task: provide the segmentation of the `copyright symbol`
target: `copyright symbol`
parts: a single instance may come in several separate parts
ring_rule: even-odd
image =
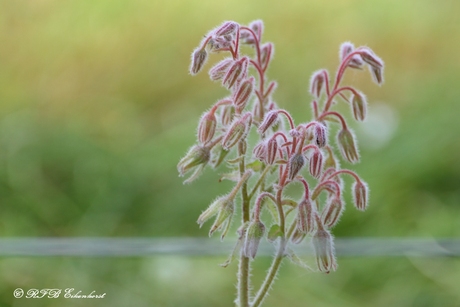
[[[19,288],[18,288],[14,290],[13,294],[15,298],[21,298],[24,294],[24,293],[23,289]]]

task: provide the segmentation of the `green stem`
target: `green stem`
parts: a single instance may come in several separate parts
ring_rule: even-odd
[[[261,185],[264,180],[266,175],[271,168],[271,167],[267,165],[263,171],[261,175],[250,193],[248,197],[250,201],[252,198],[257,191],[258,187]]]

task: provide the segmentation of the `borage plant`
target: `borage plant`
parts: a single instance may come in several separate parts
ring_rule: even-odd
[[[329,125],[337,122],[340,126],[336,139],[338,148],[343,159],[353,164],[359,161],[356,139],[341,113],[330,110],[338,100],[349,104],[354,118],[360,122],[366,118],[367,103],[365,95],[353,87],[340,85],[347,68],[360,69],[367,65],[375,82],[380,85],[383,81],[383,61],[368,47],[354,47],[349,41],[340,46],[340,65],[332,81],[327,70],[319,70],[312,75],[309,89],[314,98],[312,105],[313,121],[296,125],[288,111],[279,108],[272,99],[277,82],[267,80],[266,72],[273,57],[274,49],[273,43],[262,43],[263,23],[259,19],[245,27],[229,20],[208,33],[192,54],[190,72],[193,76],[202,69],[210,52],[226,52],[230,55],[209,70],[211,80],[218,81],[230,91],[229,96],[218,101],[202,115],[198,125],[197,142],[177,165],[180,176],[193,172],[185,183],[191,182],[201,174],[206,165],[217,167],[225,160],[231,171],[222,178],[236,181],[234,188],[226,195],[218,197],[198,218],[199,225],[216,216],[208,235],[221,231],[221,240],[228,232],[236,209],[241,208],[242,220],[237,232],[238,240],[233,252],[223,266],[227,266],[235,257],[239,257],[238,280],[236,305],[241,307],[260,306],[272,284],[282,261],[286,257],[303,267],[310,268],[294,254],[289,244],[299,244],[307,237],[311,239],[316,255],[317,270],[326,273],[337,269],[333,240],[330,230],[336,225],[344,210],[342,175],[349,175],[355,180],[351,189],[355,208],[362,211],[367,208],[369,193],[368,186],[354,171],[341,169],[328,136]],[[255,295],[251,295],[250,264],[256,255],[260,241],[264,237],[275,246],[277,250],[264,281]],[[297,182],[302,185],[304,192],[300,200],[296,201],[285,196],[283,192],[288,185]],[[248,136],[252,128],[256,129],[259,140],[253,147],[248,142]],[[254,51],[254,56],[243,55],[240,48],[242,44],[251,46]],[[264,207],[270,212],[271,222],[261,220],[261,212]],[[257,77],[249,75],[253,71]]]

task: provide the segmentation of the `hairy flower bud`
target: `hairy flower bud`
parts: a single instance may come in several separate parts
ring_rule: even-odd
[[[309,162],[309,169],[310,173],[314,178],[318,178],[321,174],[323,167],[323,156],[320,150],[315,150],[311,156]]]
[[[350,42],[345,42],[341,44],[339,53],[339,57],[341,62],[354,50],[354,45]]]
[[[383,67],[375,67],[369,66],[369,69],[374,82],[379,85],[383,84]]]
[[[235,112],[235,110],[233,106],[231,105],[227,105],[222,108],[220,119],[221,123],[224,127],[230,125],[233,120]]]
[[[355,163],[359,161],[359,156],[354,135],[353,134],[350,129],[343,129],[338,133],[337,138],[337,140],[339,148],[343,158],[347,160],[349,162],[354,164]]]
[[[383,68],[384,63],[383,62],[378,56],[374,54],[372,50],[368,48],[363,48],[360,53],[361,56],[364,62],[365,62],[372,67],[379,68]]]
[[[224,77],[233,61],[231,58],[226,58],[219,62],[210,69],[209,72],[210,79],[213,81],[217,81],[222,79]]]
[[[181,177],[185,175],[189,171],[198,167],[198,170],[202,169],[209,161],[211,156],[209,148],[204,146],[198,145],[194,145],[196,146],[191,147],[187,154],[180,160],[177,166],[178,172]]]
[[[319,70],[319,71],[314,72],[310,80],[310,92],[314,97],[319,98],[321,95],[322,90],[325,84],[325,73],[327,76],[327,71],[323,70]]]
[[[263,68],[266,68],[273,56],[274,50],[273,44],[271,43],[264,43],[260,48],[260,55],[261,59],[260,59]]]
[[[193,51],[192,55],[192,59],[190,69],[190,74],[195,75],[201,70],[207,59],[207,53],[205,48],[202,48],[198,47]]]
[[[223,199],[222,198],[217,200],[220,204],[220,208],[218,212],[217,216],[209,232],[209,236],[210,236],[217,230],[225,229],[222,236],[221,239],[223,239],[230,224],[233,216],[234,211],[234,207],[235,205],[233,199],[229,197],[227,197]]]
[[[262,161],[266,159],[265,158],[267,153],[267,146],[266,142],[262,141],[254,147],[253,152],[254,157]]]
[[[254,79],[255,78],[251,77],[241,83],[239,87],[234,96],[234,102],[235,108],[241,112],[245,107],[248,100],[253,90]]]
[[[229,68],[223,80],[222,84],[228,88],[230,88],[234,85],[237,80],[239,80],[246,75],[248,66],[248,61],[249,61],[247,57],[243,57],[239,60],[234,61],[232,65]]]
[[[233,122],[233,123],[227,131],[222,140],[222,146],[225,150],[229,149],[239,142],[240,140],[246,136],[248,132],[251,125],[252,118],[250,113],[248,112],[238,119]]]
[[[278,144],[276,138],[273,138],[273,137],[267,142],[266,158],[265,160],[267,164],[272,165],[275,161],[277,155],[278,149]]]
[[[232,35],[236,32],[239,26],[238,23],[237,23],[233,21],[226,21],[216,30],[215,35],[219,36]]]
[[[214,112],[210,111],[205,113],[204,113],[199,122],[198,131],[198,141],[202,144],[204,145],[211,141],[215,133],[217,122]]]
[[[265,133],[266,131],[278,121],[278,110],[272,110],[267,113],[266,114],[262,122],[259,126],[258,128],[258,132],[261,134]]]
[[[260,242],[265,233],[265,225],[259,220],[255,220],[250,222],[246,230],[243,248],[243,252],[244,256],[254,259],[256,255]]]
[[[365,118],[367,113],[367,103],[365,95],[362,93],[358,92],[355,94],[353,94],[352,100],[351,104],[353,113],[355,119],[359,121],[364,121]]]
[[[305,159],[304,155],[298,153],[294,153],[291,157],[288,162],[288,177],[290,180],[294,180],[295,176],[297,175],[304,165],[305,163]]]
[[[315,211],[314,207],[309,199],[304,199],[299,203],[298,207],[298,211],[296,219],[296,226],[300,233],[307,234],[312,233],[315,228],[315,224],[314,217]]]
[[[312,241],[316,256],[317,264],[318,268],[321,272],[328,273],[332,270],[335,271],[337,267],[335,257],[335,251],[333,243],[333,238],[331,234],[324,228],[318,218],[317,221],[318,225],[318,229],[313,236]]]
[[[225,204],[225,202],[229,201],[228,196],[229,195],[225,195],[218,198],[213,201],[206,210],[202,212],[197,221],[200,227],[201,228],[204,223],[211,218],[216,215],[219,211]]]
[[[358,210],[362,211],[366,210],[366,209],[368,205],[368,200],[369,190],[367,185],[365,182],[356,180],[358,181],[355,181],[352,187],[353,193],[353,201],[355,206]]]
[[[264,25],[262,20],[254,20],[249,24],[249,28],[250,28],[253,30],[257,37],[260,42],[263,33]]]
[[[321,123],[317,122],[314,126],[314,136],[316,145],[321,148],[327,145],[327,129],[325,125]]]
[[[334,197],[330,199],[330,200],[324,209],[322,213],[322,217],[323,223],[326,227],[331,228],[335,226],[338,222],[341,215],[343,211],[343,204],[340,198]]]

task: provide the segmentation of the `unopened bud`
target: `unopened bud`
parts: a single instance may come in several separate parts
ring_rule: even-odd
[[[248,58],[246,57],[242,57],[241,59],[233,62],[233,63],[228,70],[223,80],[223,85],[227,87],[227,88],[231,88],[235,83],[238,79],[239,80],[246,75],[248,64]]]
[[[257,37],[260,42],[261,38],[261,37],[263,33],[264,25],[262,20],[254,20],[249,24],[249,28],[250,28],[253,30]]]
[[[270,165],[272,165],[275,161],[277,155],[278,149],[278,144],[276,138],[273,138],[273,137],[268,141],[267,145],[266,158],[266,163]]]
[[[224,136],[222,140],[222,146],[225,150],[229,149],[239,142],[240,140],[246,136],[249,130],[251,123],[252,118],[250,113],[247,113],[240,118],[234,121],[234,122],[229,128],[227,132]]]
[[[309,165],[309,169],[310,173],[314,178],[318,178],[321,174],[323,167],[323,156],[320,150],[315,150],[311,156],[310,158]]]
[[[204,223],[211,218],[216,215],[219,211],[224,205],[225,202],[229,201],[228,199],[228,195],[225,195],[214,200],[205,211],[202,212],[197,221],[197,222],[201,228]]]
[[[237,110],[241,111],[240,112],[244,109],[249,98],[252,93],[253,89],[254,79],[253,77],[249,77],[251,78],[247,79],[240,84],[239,88],[236,92],[234,98],[234,104]]]
[[[265,69],[272,58],[274,52],[274,48],[272,43],[266,43],[262,45],[260,49],[260,54],[261,59],[260,60],[262,64],[262,65]]]
[[[325,74],[327,74],[328,73],[324,70],[320,70],[313,73],[313,74],[310,81],[310,92],[314,97],[319,98],[321,95],[322,90],[324,85],[325,85]]]
[[[350,42],[345,42],[341,44],[340,48],[339,56],[341,63],[354,49],[354,45]]]
[[[343,211],[343,204],[340,198],[334,197],[332,198],[331,198],[329,202],[324,209],[322,213],[322,218],[323,222],[326,227],[331,228],[335,226],[338,222],[341,215]]]
[[[311,201],[308,199],[304,199],[299,203],[298,208],[298,213],[296,219],[296,226],[298,230],[304,234],[307,234],[312,233],[315,228],[315,223],[314,218],[315,210],[313,206]]]
[[[207,147],[199,145],[194,145],[188,152],[179,162],[177,166],[180,176],[184,176],[184,174],[193,169],[200,166],[205,165],[209,162],[210,158],[210,149]]]
[[[266,159],[265,158],[267,153],[267,146],[266,142],[262,141],[254,147],[253,152],[254,157],[262,161]]]
[[[215,34],[218,36],[220,36],[231,35],[235,33],[239,26],[236,22],[230,21],[226,21],[216,30]]]
[[[228,51],[232,44],[231,37],[232,36],[218,36],[209,40],[208,44],[209,46],[210,51],[213,52]]]
[[[383,84],[383,67],[377,67],[369,66],[369,69],[374,82],[379,85]]]
[[[198,128],[198,140],[201,144],[205,145],[207,143],[211,141],[215,133],[217,122],[214,112],[210,111],[208,112],[207,112],[201,117]]]
[[[299,230],[299,228],[296,228],[293,233],[291,238],[291,242],[295,244],[300,244],[305,237],[306,235],[306,233]]]
[[[224,77],[233,61],[231,58],[226,58],[218,63],[209,70],[209,74],[210,78],[212,81],[216,81],[220,80]]]
[[[372,67],[379,68],[383,68],[384,63],[383,62],[378,56],[374,54],[372,50],[368,48],[363,48],[360,53],[361,56],[364,61]]]
[[[364,121],[367,111],[367,103],[365,95],[359,92],[355,93],[357,94],[353,94],[352,101],[351,105],[352,107],[353,114],[355,119],[359,121]]]
[[[232,198],[226,197],[226,199],[218,199],[220,203],[220,206],[219,211],[213,225],[212,225],[210,230],[209,232],[209,236],[210,236],[217,230],[219,230],[227,227],[230,222],[234,212],[234,202]]]
[[[335,271],[337,267],[335,257],[335,252],[333,242],[333,238],[331,234],[319,223],[317,232],[313,236],[312,241],[316,256],[317,264],[318,268],[321,272],[328,273],[332,270]]]
[[[265,133],[266,131],[278,121],[278,110],[272,110],[268,112],[267,112],[262,122],[259,126],[258,128],[258,132],[261,134]]]
[[[354,164],[355,163],[359,161],[359,156],[354,135],[353,134],[350,129],[343,129],[338,133],[337,137],[338,145],[343,158],[347,160],[349,162]]]
[[[321,148],[327,145],[327,129],[325,125],[319,122],[317,122],[314,126],[314,132],[315,142],[317,146]]]
[[[368,199],[369,191],[368,187],[366,183],[362,181],[356,181],[353,185],[352,189],[353,191],[353,201],[355,206],[358,210],[362,211],[366,210],[366,209],[368,205]]]
[[[243,252],[244,256],[254,259],[256,255],[260,242],[265,232],[265,225],[259,220],[255,220],[250,222],[246,231],[244,243],[243,248]]]
[[[289,180],[293,180],[305,164],[305,158],[302,154],[296,153],[294,153],[291,157],[288,162],[288,176]]]
[[[225,127],[229,125],[230,125],[233,120],[235,112],[235,110],[233,106],[231,105],[227,105],[222,108],[220,119],[221,120],[221,124]]]
[[[190,68],[190,72],[192,75],[196,75],[202,68],[207,59],[207,53],[205,49],[206,48],[202,48],[198,47],[193,51],[192,56],[192,60]]]

